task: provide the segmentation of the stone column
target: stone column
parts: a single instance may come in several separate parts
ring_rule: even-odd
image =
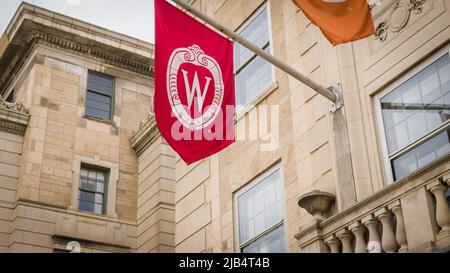
[[[175,157],[172,150],[165,142],[161,136],[155,122],[154,116],[150,115],[148,119],[143,122],[134,134],[130,141],[138,156],[138,170],[139,174],[138,179],[137,229],[137,252],[175,252],[175,233],[174,235],[175,224]]]
[[[396,253],[398,248],[398,246],[393,229],[391,225],[392,213],[386,208],[380,208],[375,214],[382,224],[382,244],[383,250],[387,253]]]
[[[351,156],[349,139],[346,120],[343,107],[332,114],[331,118],[332,122],[331,142],[333,153],[333,162],[336,175],[336,190],[338,211],[342,211],[354,205],[357,201],[354,179]]]

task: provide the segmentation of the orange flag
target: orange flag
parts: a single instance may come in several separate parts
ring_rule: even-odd
[[[292,0],[314,24],[319,27],[328,40],[334,45],[357,40],[367,37],[375,33],[375,29],[373,23],[370,9],[366,0]]]

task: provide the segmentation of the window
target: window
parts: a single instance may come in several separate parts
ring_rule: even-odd
[[[101,170],[86,166],[82,166],[80,171],[79,202],[79,209],[85,211],[92,212],[98,214],[105,214],[106,206],[105,207],[106,201],[105,194],[106,190],[106,186],[107,172]]]
[[[236,240],[238,243],[240,251],[244,253],[276,253],[285,252],[285,241],[283,221],[284,217],[283,207],[282,186],[279,166],[269,171],[245,188],[235,194],[234,200],[237,223],[236,230],[238,234]]]
[[[382,123],[385,135],[385,153],[389,160],[388,172],[392,172],[392,180],[398,180],[438,158],[449,153],[450,148],[450,56],[447,50],[445,55],[440,54],[438,58],[432,59],[413,75],[405,80],[390,92],[380,98],[380,104]]]
[[[238,43],[234,43],[234,60],[235,70],[236,92],[236,107],[239,109],[246,105],[268,87],[273,81],[273,69],[272,65],[261,58]],[[241,29],[240,34],[247,39],[267,52],[270,52],[269,24],[268,17],[268,10],[267,6],[263,6],[256,15],[250,19],[248,24]]]
[[[94,117],[99,119],[106,120],[112,120],[114,91],[114,80],[112,77],[95,72],[89,71],[88,76],[87,90],[86,99],[86,116]]]

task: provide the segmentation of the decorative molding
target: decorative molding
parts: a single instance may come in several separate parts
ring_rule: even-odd
[[[130,58],[129,54],[124,54],[123,56],[109,52],[107,48],[102,48],[91,43],[82,43],[76,39],[72,40],[65,39],[58,36],[40,31],[32,31],[26,40],[23,51],[16,56],[0,79],[0,90],[7,90],[9,86],[37,45],[41,44],[71,52],[83,56],[103,61],[105,63],[116,67],[134,72],[145,76],[152,77],[154,76],[153,67],[149,64]]]
[[[7,109],[5,110],[13,111],[27,115],[29,114],[28,108],[27,110],[21,101],[19,101],[14,103],[8,102],[5,101],[1,95],[0,96],[0,108]]]
[[[91,57],[99,59],[103,61],[108,64],[121,68],[128,70],[147,76],[153,76],[153,71],[152,67],[148,64],[143,63],[132,59],[125,55],[122,56],[108,52],[103,48],[97,47],[90,44],[83,44],[76,40],[69,40],[61,38],[57,36],[42,32],[35,32],[30,35],[29,40],[36,40],[37,43],[41,43],[77,53],[83,55],[88,55]]]
[[[388,36],[388,29],[393,33],[399,32],[404,28],[405,28],[409,21],[412,13],[416,15],[422,13],[423,9],[423,5],[426,0],[397,0],[388,14],[387,18],[379,23],[376,28],[375,38],[381,42],[385,41]]]
[[[24,135],[28,124],[29,116],[28,110],[24,107],[22,102],[11,103],[4,101],[0,94],[0,131],[4,131],[15,134],[20,135]]]
[[[146,119],[141,122],[136,130],[133,131],[133,135],[130,140],[132,148],[135,150],[138,156],[146,149],[157,140],[160,135],[159,129],[158,129],[155,118],[153,113],[149,113]]]

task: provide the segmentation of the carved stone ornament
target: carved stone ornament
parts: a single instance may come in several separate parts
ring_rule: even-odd
[[[28,124],[29,118],[29,113],[28,111],[21,102],[11,103],[5,101],[0,94],[0,131],[6,132],[19,135],[24,135]]]
[[[325,215],[328,210],[334,201],[335,199],[334,195],[330,193],[314,190],[314,191],[301,195],[298,200],[298,205],[306,210],[310,214],[314,216],[318,220],[325,220]]]
[[[23,103],[19,101],[15,103],[7,102],[5,101],[1,95],[0,96],[0,108],[6,109],[6,110],[18,112],[24,114],[29,114],[29,111],[24,107]]]
[[[382,42],[386,40],[387,36],[388,26],[388,24],[386,20],[385,20],[379,24],[376,29],[375,37]]]
[[[381,22],[377,25],[376,30],[375,37],[381,42],[386,41],[388,34],[388,30],[394,33],[400,32],[408,23],[412,12],[417,15],[423,11],[423,5],[426,0],[412,0],[406,1],[398,0],[393,6],[386,19]]]

